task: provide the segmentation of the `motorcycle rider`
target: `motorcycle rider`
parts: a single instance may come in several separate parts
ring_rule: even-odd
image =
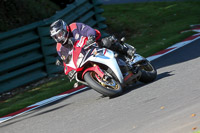
[[[65,63],[67,62],[67,57],[72,54],[72,49],[75,41],[82,39],[80,38],[83,37],[87,37],[87,45],[88,45],[96,41],[100,40],[101,36],[101,34],[98,30],[94,29],[87,25],[82,23],[79,23],[75,22],[68,25],[61,19],[59,19],[51,24],[50,27],[50,34],[51,36],[57,43],[56,49],[58,54]],[[130,57],[132,57],[134,55],[135,49],[126,47],[126,46],[120,44],[114,36],[110,36],[110,37],[103,38],[98,44],[101,46],[99,47],[105,47],[120,53],[123,54],[127,55]],[[60,63],[59,59],[58,61],[57,59],[56,64],[59,65]]]

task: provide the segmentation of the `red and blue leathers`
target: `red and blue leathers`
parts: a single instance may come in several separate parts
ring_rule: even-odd
[[[94,29],[87,25],[82,23],[78,23],[74,22],[75,23],[71,23],[68,27],[67,25],[67,30],[69,33],[69,38],[71,37],[75,39],[75,41],[77,41],[81,39],[81,37],[84,37],[95,36],[97,41],[101,36],[100,32],[99,31]],[[60,43],[57,43],[56,50],[57,48],[58,55],[62,58],[60,59],[65,60],[71,52],[71,49],[69,49],[64,46]]]

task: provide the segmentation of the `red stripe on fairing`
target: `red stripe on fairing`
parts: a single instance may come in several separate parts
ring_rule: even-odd
[[[82,47],[86,44],[87,38],[82,36],[81,37],[81,38],[76,45],[76,47]]]
[[[194,35],[187,38],[182,41],[187,41],[192,40],[200,36],[199,33],[198,35]]]
[[[107,49],[105,49],[104,54],[104,56],[107,51]]]
[[[166,49],[156,53],[153,55],[151,56],[160,55],[166,53],[171,50],[177,48],[175,47],[173,48]]]
[[[2,117],[0,117],[0,118],[13,116],[21,113],[36,107],[39,105],[34,105],[36,106],[27,107],[18,111],[15,112]]]
[[[83,70],[85,68],[83,67],[79,67],[81,68],[77,68],[76,71],[78,72]]]
[[[101,70],[97,64],[96,66],[95,66],[88,68],[83,72],[82,77],[83,79],[83,75],[84,76],[86,72],[90,71],[94,71],[96,73],[102,78],[103,78],[104,74]]]
[[[74,92],[83,88],[87,86],[83,85],[80,85],[82,86],[78,86],[77,88],[74,88],[70,90],[60,94],[57,96],[67,94]]]
[[[128,80],[132,75],[133,77],[133,73],[131,73],[125,77],[124,81]]]

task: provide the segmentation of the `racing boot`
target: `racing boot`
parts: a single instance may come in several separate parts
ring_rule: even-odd
[[[114,45],[114,49],[118,52],[120,52],[122,54],[128,56],[131,60],[132,56],[133,58],[135,53],[135,48],[131,46],[130,46],[127,44],[126,43],[122,45],[122,44],[116,42]]]
[[[104,47],[108,48],[120,53],[121,54],[128,56],[130,58],[132,58],[133,57],[135,52],[135,48],[134,47],[129,45],[125,43],[123,44],[119,43],[117,39],[113,36],[108,36],[110,37],[103,38],[101,42],[101,46]]]

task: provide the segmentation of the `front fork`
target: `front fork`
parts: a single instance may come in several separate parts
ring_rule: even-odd
[[[103,78],[105,74],[104,73],[100,68],[98,65],[94,64],[93,63],[93,67],[90,67],[85,70],[84,71],[82,75],[82,79],[83,79],[83,75],[84,76],[86,72],[90,71],[94,71],[95,72],[102,78]]]
[[[82,74],[82,79],[84,79],[84,76],[86,72],[93,71],[99,75],[101,79],[102,77],[102,80],[105,76],[104,72],[102,71],[98,65],[94,64],[92,64],[92,67],[90,67],[84,70],[84,72]],[[82,83],[83,84],[87,85],[87,83],[82,81],[77,78],[77,75],[76,77],[76,81],[78,81],[74,84],[74,88],[78,87],[78,82]]]

